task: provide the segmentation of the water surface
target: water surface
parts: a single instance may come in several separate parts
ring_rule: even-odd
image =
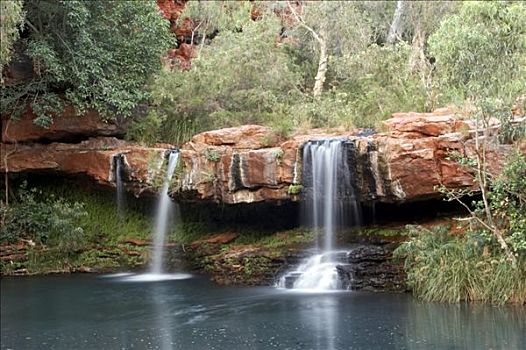
[[[196,278],[155,282],[124,282],[117,278],[103,278],[91,275],[67,275],[27,278],[3,278],[1,282],[1,349],[260,349],[507,349],[526,349],[526,310],[520,306],[448,305],[418,302],[407,294],[384,294],[343,292],[320,294],[292,292],[270,288],[238,288],[217,286],[203,278]]]

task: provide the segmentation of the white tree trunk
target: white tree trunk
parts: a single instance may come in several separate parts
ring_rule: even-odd
[[[387,43],[392,44],[401,36],[402,28],[402,17],[404,13],[405,9],[405,1],[399,0],[396,7],[393,18],[387,38]]]
[[[318,38],[320,54],[318,68],[317,73],[315,77],[315,82],[313,90],[313,94],[314,98],[319,98],[322,94],[324,82],[325,82],[328,62],[328,56],[327,43],[324,36],[321,32]]]

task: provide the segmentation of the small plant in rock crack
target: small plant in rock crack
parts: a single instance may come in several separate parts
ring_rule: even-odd
[[[221,155],[219,151],[215,149],[211,148],[207,148],[204,152],[205,158],[210,161],[214,162],[218,162],[221,158]]]

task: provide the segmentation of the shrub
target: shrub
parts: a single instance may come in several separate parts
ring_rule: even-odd
[[[456,89],[456,94],[464,98],[470,98],[484,96],[512,100],[524,92],[524,82],[526,78],[526,23],[523,19],[526,15],[526,5],[521,2],[484,2],[464,2],[458,13],[445,19],[439,29],[429,38],[429,49],[431,56],[436,59],[437,75],[445,89]]]
[[[82,204],[78,202],[69,202],[60,197],[50,196],[46,198],[42,198],[42,192],[35,189],[28,190],[23,186],[18,192],[17,203],[9,207],[2,207],[0,210],[4,224],[0,230],[0,241],[14,242],[20,239],[35,239],[38,243],[47,244],[58,247],[61,251],[68,252],[73,252],[81,246],[85,240],[84,230],[80,224],[81,221],[87,214]]]
[[[181,127],[185,126],[196,132],[215,128],[233,126],[250,123],[268,124],[272,121],[288,118],[287,107],[292,95],[298,96],[297,86],[300,78],[290,67],[289,59],[284,48],[276,42],[276,35],[280,29],[280,22],[272,15],[267,15],[255,22],[250,21],[243,26],[243,30],[223,30],[213,40],[210,45],[201,46],[198,58],[192,61],[192,68],[186,71],[163,71],[152,84],[154,99],[160,114],[166,116],[166,121],[163,125],[163,139],[168,140],[179,140],[184,139]],[[280,130],[288,129],[283,123],[277,123]]]
[[[451,236],[444,232],[431,231],[421,227],[411,227],[409,231],[410,239],[402,244],[395,252],[395,257],[405,259],[405,267],[408,285],[416,296],[427,301],[449,302],[472,301],[481,301],[499,304],[508,302],[521,303],[526,303],[526,261],[522,258],[517,266],[513,267],[500,252],[495,253],[485,249],[486,245],[481,245],[478,233],[472,233],[460,236]]]

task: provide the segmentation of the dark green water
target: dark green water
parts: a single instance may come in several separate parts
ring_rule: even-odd
[[[71,275],[25,278],[2,278],[1,283],[1,349],[265,349],[526,349],[526,311],[524,307],[497,307],[478,305],[445,305],[416,302],[410,295],[342,292],[327,294],[300,294],[268,288],[241,288],[219,287],[202,278],[150,283],[126,282],[89,275]]]

